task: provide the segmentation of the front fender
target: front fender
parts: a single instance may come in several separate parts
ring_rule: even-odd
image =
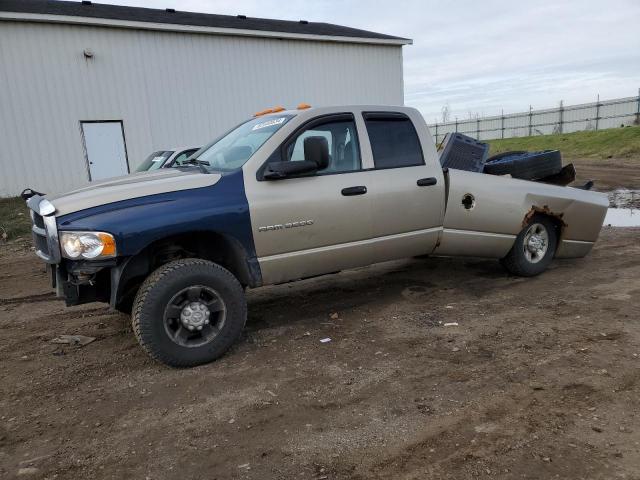
[[[149,245],[165,237],[199,231],[211,231],[233,238],[240,244],[250,258],[255,258],[255,249],[252,234],[248,203],[244,191],[242,171],[224,175],[219,182],[212,186],[140,197],[102,205],[62,216],[57,219],[59,230],[79,230],[102,231],[110,233],[115,236],[118,256],[124,257],[136,255]]]

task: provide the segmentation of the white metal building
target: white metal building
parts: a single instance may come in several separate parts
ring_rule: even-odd
[[[87,1],[61,2],[38,0],[0,0],[0,196],[16,195],[27,186],[50,194],[85,185],[88,181],[133,171],[151,152],[178,145],[201,146],[260,109],[279,105],[293,107],[302,101],[316,106],[354,103],[403,104],[402,46],[412,42],[406,39],[331,24],[260,19],[96,4]]]

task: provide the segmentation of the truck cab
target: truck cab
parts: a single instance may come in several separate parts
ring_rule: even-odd
[[[476,256],[500,258],[510,272],[527,276],[542,272],[554,256],[584,256],[595,242],[606,211],[606,196],[592,192],[470,172],[442,170],[434,143],[422,116],[412,107],[356,106],[313,108],[304,105],[292,110],[278,108],[260,112],[194,153],[188,166],[136,174],[100,183],[59,196],[29,198],[37,254],[49,264],[54,287],[70,306],[98,300],[131,314],[134,331],[141,345],[153,358],[173,366],[191,366],[211,361],[224,353],[239,336],[247,316],[244,289],[296,280],[399,258],[431,254]]]

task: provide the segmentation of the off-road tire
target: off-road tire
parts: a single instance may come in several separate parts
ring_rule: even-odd
[[[556,150],[548,150],[540,152],[524,152],[520,151],[506,152],[492,157],[487,160],[484,167],[484,172],[489,174],[498,175],[510,174],[514,178],[526,180],[535,180],[544,178],[556,174],[562,170],[562,161],[560,152]]]
[[[246,323],[247,311],[243,288],[234,275],[219,265],[202,259],[191,258],[173,261],[158,268],[144,281],[137,293],[133,304],[132,317],[132,325],[134,333],[140,345],[151,357],[160,362],[173,367],[190,367],[210,362],[224,354],[239,337]],[[218,334],[206,344],[196,347],[187,347],[179,345],[171,340],[165,328],[164,321],[165,309],[173,295],[183,289],[195,285],[202,285],[215,289],[224,302],[226,309],[226,315],[224,323]]]
[[[513,275],[528,277],[534,276],[539,274],[546,270],[553,258],[556,250],[558,237],[558,230],[555,224],[547,217],[543,215],[535,215],[517,236],[513,246],[509,252],[501,261],[504,268]],[[530,227],[535,224],[542,225],[545,229],[548,236],[548,242],[546,251],[540,260],[534,263],[528,259],[525,253],[525,239]]]

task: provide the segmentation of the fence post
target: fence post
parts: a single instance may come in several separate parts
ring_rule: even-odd
[[[597,96],[596,108],[595,129],[597,131],[599,126],[600,112],[600,104],[599,93]]]
[[[438,142],[438,125],[436,121],[435,126],[435,140],[437,144]]]
[[[559,133],[562,134],[563,132],[563,111],[564,113],[563,104],[563,100],[560,101],[559,112]]]
[[[459,132],[458,131],[458,119],[459,118],[455,117],[455,133]]]
[[[504,111],[502,108],[501,113],[501,138],[504,139]]]
[[[529,115],[529,130],[528,135],[531,136],[532,136],[532,107],[530,104]]]
[[[638,125],[640,125],[640,87],[638,90],[637,110],[636,117],[636,122],[634,122]]]
[[[480,118],[478,117],[476,118],[477,126],[477,140],[479,140],[480,134]]]

